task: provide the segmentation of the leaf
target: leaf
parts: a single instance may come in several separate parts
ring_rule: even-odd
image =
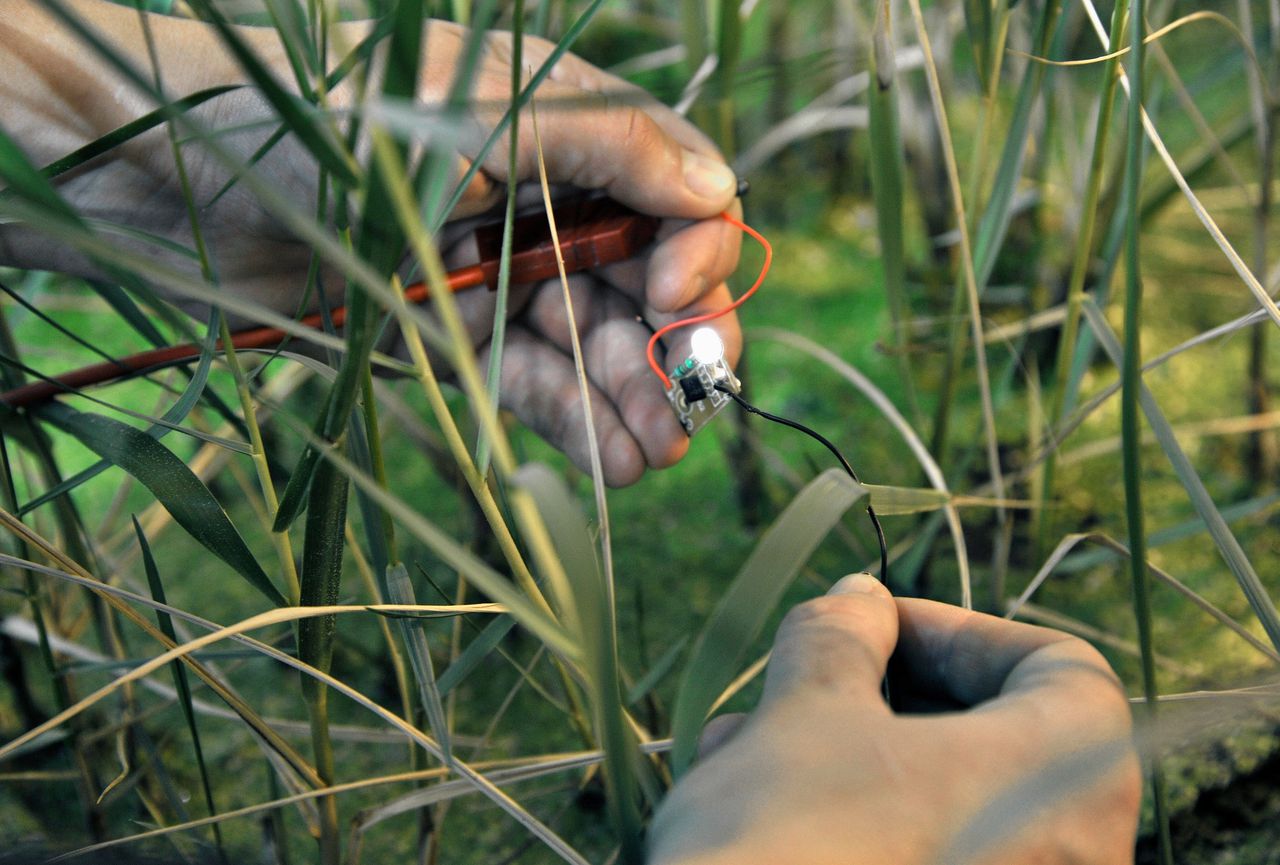
[[[952,498],[947,492],[928,488],[914,488],[873,485],[864,485],[871,498],[871,503],[877,513],[882,516],[900,515],[934,511],[942,508],[952,503]]]
[[[689,637],[686,633],[674,642],[652,666],[648,672],[628,690],[625,699],[626,705],[632,705],[642,699],[658,685],[674,667],[689,642]]]
[[[1275,605],[1245,553],[1211,498],[1151,393],[1140,380],[1139,401],[1148,423],[1198,514],[1205,524],[1221,556],[1234,575],[1255,614],[1260,621],[1274,647],[1280,650],[1280,618]],[[1092,301],[1088,299],[1082,308],[1099,342],[1115,364],[1120,366],[1122,350],[1105,317]]]
[[[343,184],[349,187],[358,186],[359,177],[350,157],[325,123],[307,102],[286,90],[270,68],[265,65],[254,50],[242,38],[210,0],[189,0],[194,9],[214,27],[228,50],[248,75],[264,98],[269,102],[292,132],[321,165]]]
[[[501,615],[491,621],[442,674],[437,681],[437,686],[442,696],[447,695],[465,679],[501,642],[517,623],[516,619],[509,615]]]
[[[439,689],[422,620],[415,621],[402,617],[398,624],[406,646],[421,698],[431,729],[440,745],[445,765],[452,765],[453,761],[449,730],[440,689]],[[389,603],[408,605],[417,603],[407,570],[402,563],[395,563],[386,569],[386,586]]]
[[[210,320],[199,361],[188,385],[178,399],[162,416],[163,424],[152,424],[145,433],[158,441],[185,419],[204,392],[211,364],[221,313],[214,307],[210,312]],[[20,517],[95,477],[111,465],[110,461],[104,459],[58,484],[21,508],[16,514]]]
[[[713,612],[698,637],[690,659],[683,672],[673,714],[672,768],[678,774],[685,772],[695,755],[698,738],[709,710],[723,689],[729,684],[793,579],[826,535],[856,501],[866,495],[866,488],[850,479],[842,470],[831,468],[801,490],[758,543]]]
[[[207,806],[211,815],[218,813],[206,764],[185,666],[176,660],[170,665],[179,702],[191,736],[198,769]],[[167,601],[157,566],[145,534],[135,515],[131,517],[141,551],[145,570],[152,596],[159,605],[166,605]],[[164,610],[156,608],[157,624],[164,635],[175,644],[179,643],[170,615]],[[220,826],[216,823],[211,826],[216,845],[222,852],[223,844]]]
[[[80,148],[40,169],[40,173],[47,179],[53,179],[84,164],[89,161],[164,123],[171,117],[182,114],[218,96],[243,88],[246,85],[225,85],[199,91],[156,109],[97,138]]]
[[[276,606],[286,605],[284,597],[268,578],[221,506],[208,489],[179,458],[144,432],[105,416],[79,412],[58,404],[50,404],[39,409],[38,416],[75,437],[88,448],[121,468],[149,489],[183,529],[211,552],[230,566]]]
[[[325,459],[317,468],[311,490],[302,558],[300,605],[305,606],[331,606],[336,604],[339,596],[348,492],[348,478],[331,462]],[[298,655],[301,660],[325,672],[331,668],[332,648],[337,616],[326,615],[298,622]],[[304,690],[322,687],[315,679],[303,677]]]
[[[638,744],[627,725],[622,702],[614,611],[593,537],[580,506],[562,479],[544,464],[534,463],[520,467],[512,480],[534,498],[573,590],[575,614],[565,616],[571,629],[576,625],[592,700],[597,735],[605,751],[605,778],[609,813],[621,843],[623,862],[641,862],[643,855],[637,779],[640,770]]]

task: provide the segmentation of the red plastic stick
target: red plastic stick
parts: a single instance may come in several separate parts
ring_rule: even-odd
[[[562,256],[568,273],[586,270],[631,258],[652,241],[660,221],[655,217],[639,214],[605,197],[576,200],[554,208]],[[78,369],[54,378],[33,382],[0,395],[0,401],[12,408],[32,407],[58,395],[195,360],[201,355],[200,345],[187,344],[155,349]],[[540,212],[519,218],[514,222],[511,267],[511,284],[533,283],[558,276],[558,268],[545,214]],[[452,293],[486,284],[496,290],[503,230],[501,223],[478,228],[476,236],[481,262],[448,273],[447,287]],[[274,327],[257,327],[232,334],[232,345],[237,349],[278,347],[287,335]],[[429,298],[429,287],[420,281],[404,290],[408,302],[422,304]],[[303,325],[321,329],[324,317],[317,312],[300,320]],[[329,314],[335,328],[345,323],[345,307],[336,307]],[[216,349],[223,350],[221,339]]]

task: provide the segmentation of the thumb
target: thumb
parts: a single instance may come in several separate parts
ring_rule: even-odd
[[[861,573],[847,576],[836,583],[826,595],[794,607],[779,627],[767,672],[761,707],[773,701],[816,696],[851,697],[864,704],[883,706],[880,694],[881,682],[898,637],[897,607],[889,591],[871,574]]]
[[[733,737],[747,719],[747,715],[743,713],[730,713],[712,718],[705,726],[699,738],[698,745],[697,760],[704,760],[717,751]]]

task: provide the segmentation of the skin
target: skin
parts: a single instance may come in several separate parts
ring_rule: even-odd
[[[827,595],[791,610],[778,632],[760,705],[748,716],[723,716],[707,727],[700,762],[675,786],[655,817],[650,836],[652,865],[756,865],[801,862],[811,865],[974,863],[985,865],[1115,865],[1132,862],[1141,787],[1126,696],[1103,658],[1089,644],[1068,635],[919,599],[895,599],[869,574],[842,579]],[[896,648],[891,682],[907,711],[893,712],[881,697],[881,680]]]
[[[671,791],[650,832],[652,865],[927,863],[1121,863],[1131,861],[1140,787],[1125,697],[1103,659],[1085,643],[1057,632],[998,620],[922,600],[894,600],[872,577],[857,575],[790,613],[779,632],[761,704],[751,715],[719,718],[707,730],[702,761]],[[618,486],[680,459],[688,445],[643,357],[648,331],[633,319],[639,310],[654,326],[726,305],[741,238],[717,214],[736,210],[733,176],[713,146],[691,125],[640,91],[569,55],[539,90],[539,123],[551,181],[562,187],[603,190],[626,205],[664,218],[657,242],[642,258],[571,279],[607,480]],[[40,166],[153,109],[154,105],[32,1],[0,0],[0,92],[5,130]],[[221,291],[288,314],[297,304],[312,253],[243,184],[210,206],[230,173],[198,140],[183,149]],[[502,378],[504,404],[584,467],[587,463],[586,436],[559,289],[526,285],[514,291]],[[60,192],[83,216],[125,224],[190,247],[193,242],[167,136],[158,129],[57,180]],[[164,89],[175,96],[246,79],[210,29],[198,22],[151,17]],[[467,231],[502,198],[507,184],[536,177],[531,118],[522,115],[517,177],[510,179],[502,146],[489,155],[440,241],[450,267],[474,260]],[[475,106],[457,138],[457,171],[463,173],[499,116],[510,87],[511,38],[496,33],[489,38],[473,92]],[[272,115],[259,96],[247,89],[216,98],[192,113],[235,157],[246,160],[270,132],[251,125]],[[95,262],[23,225],[0,225],[0,263],[93,276]],[[316,207],[316,165],[297,143],[286,139],[257,167],[258,177],[306,211]],[[90,0],[70,0],[69,7],[140,70],[151,70],[138,14]],[[427,64],[418,99],[428,105],[443,99],[467,34],[453,25],[432,22],[426,33]],[[481,362],[487,357],[494,298],[485,291],[458,297]],[[285,83],[292,79],[273,31],[245,29],[242,34]],[[190,261],[160,248],[113,237],[112,242],[194,275]],[[893,690],[908,712],[893,713],[880,696],[880,682],[896,646]],[[717,321],[732,363],[742,341],[735,318]],[[524,64],[537,67],[552,48],[544,40],[526,39]],[[355,45],[367,27],[354,23],[337,29],[335,47]],[[341,296],[341,279],[325,270],[323,282],[331,301]],[[340,87],[331,97],[335,108],[351,107],[354,94]],[[688,341],[675,340],[672,355],[684,358]]]
[[[645,469],[671,466],[687,452],[688,443],[644,357],[649,331],[634,319],[641,312],[653,326],[726,306],[732,299],[724,280],[736,269],[741,235],[717,216],[725,209],[737,214],[735,177],[713,145],[689,123],[647,94],[571,55],[563,58],[535,95],[548,175],[558,189],[600,190],[641,212],[663,217],[657,243],[639,259],[571,278],[606,480],[615,487],[639,480]],[[84,45],[36,1],[0,0],[0,88],[5,130],[41,166],[157,107],[152,101]],[[207,207],[232,174],[195,140],[182,149],[221,292],[252,300],[279,313],[294,313],[313,253],[243,184]],[[578,392],[559,285],[520,287],[513,292],[502,376],[503,404],[582,466],[589,466],[584,414]],[[84,216],[131,226],[192,248],[194,243],[167,134],[158,128],[58,180],[59,192]],[[165,91],[175,97],[248,80],[211,28],[199,22],[148,15]],[[458,174],[466,169],[499,118],[510,91],[511,36],[489,35],[471,95],[475,106],[461,128],[457,144]],[[190,113],[242,162],[247,160],[272,131],[271,111],[251,88],[219,96]],[[508,179],[508,154],[500,144],[485,160],[440,240],[447,265],[460,266],[476,260],[469,233],[476,218],[503,200]],[[35,231],[11,224],[0,228],[0,264],[93,276],[101,272],[92,260]],[[145,76],[153,73],[138,12],[93,0],[71,0],[66,4]],[[315,212],[317,165],[298,142],[286,139],[258,165],[258,176],[305,212]],[[419,101],[429,107],[443,100],[465,46],[466,30],[446,22],[427,25]],[[458,297],[481,363],[487,359],[495,296],[480,289]],[[520,122],[517,182],[530,185],[520,198],[540,205],[532,117],[525,111]],[[274,29],[241,28],[240,33],[288,87],[294,79]],[[198,269],[192,260],[159,247],[112,237],[111,242],[196,277]],[[336,26],[332,56],[339,59],[369,31],[367,23]],[[523,66],[538,67],[553,49],[544,39],[525,39]],[[742,342],[735,317],[716,321],[733,362]],[[335,273],[324,270],[321,281],[330,300],[340,302],[344,285]],[[349,85],[331,94],[331,106],[342,110],[356,101]],[[687,334],[670,342],[672,356],[687,357]],[[173,296],[196,315],[205,303]]]

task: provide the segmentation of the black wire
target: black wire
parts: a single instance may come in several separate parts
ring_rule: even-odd
[[[800,423],[771,413],[756,407],[722,384],[716,384],[715,389],[730,396],[745,411],[762,417],[767,420],[795,429],[815,439],[827,448],[836,458],[855,483],[862,484],[849,462],[832,442],[814,430]],[[881,582],[888,582],[888,555],[886,539],[880,522],[869,500],[866,510],[874,528],[880,550]]]

